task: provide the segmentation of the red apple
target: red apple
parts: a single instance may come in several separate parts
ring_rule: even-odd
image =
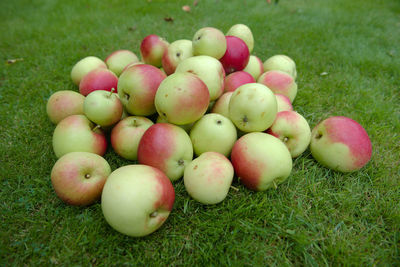
[[[161,67],[162,65],[162,60],[163,54],[167,51],[169,43],[159,36],[154,34],[152,34],[147,36],[142,40],[140,47],[140,51],[142,59],[146,64],[148,64],[152,65],[156,67]]]
[[[234,91],[240,86],[247,83],[254,83],[256,82],[254,78],[248,73],[244,71],[237,71],[226,76],[225,79],[225,83],[224,92],[232,92]]]
[[[46,111],[50,120],[55,124],[59,123],[63,119],[71,115],[80,114],[84,114],[83,109],[83,105],[85,98],[84,96],[74,91],[68,90],[63,90],[54,93],[50,97],[47,102]]]
[[[233,72],[243,70],[248,63],[250,54],[247,46],[245,42],[239,38],[234,36],[226,36],[227,46],[226,52],[222,58],[220,58],[220,62],[221,62],[227,75]]]
[[[90,93],[97,90],[102,90],[111,91],[113,87],[116,91],[117,89],[118,81],[118,77],[111,71],[107,69],[103,68],[98,68],[91,71],[86,75],[82,79],[79,85],[79,90],[82,95],[86,96]]]

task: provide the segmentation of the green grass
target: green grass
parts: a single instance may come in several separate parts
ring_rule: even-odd
[[[325,0],[282,0],[276,5],[259,0],[234,1],[202,0],[194,8],[191,1],[74,1],[1,1],[0,8],[0,53],[1,57],[0,78],[0,139],[1,187],[0,266],[91,265],[134,265],[149,266],[166,265],[301,266],[400,266],[400,45],[400,2],[396,0]],[[294,167],[290,178],[276,190],[256,193],[248,190],[235,180],[233,185],[240,190],[232,190],[220,205],[204,206],[191,199],[185,191],[182,180],[175,183],[176,201],[169,219],[158,231],[144,238],[131,238],[118,233],[109,227],[103,218],[99,203],[86,208],[67,206],[58,199],[52,188],[49,174],[56,159],[51,146],[53,127],[45,112],[46,101],[53,92],[65,89],[77,90],[70,80],[70,69],[80,59],[91,54],[103,58],[116,49],[129,49],[138,54],[141,39],[151,33],[159,34],[168,40],[191,39],[196,30],[205,26],[214,26],[225,32],[235,23],[246,23],[252,30],[256,40],[254,53],[263,60],[275,54],[287,54],[297,62],[299,92],[293,105],[309,122],[311,127],[328,116],[341,115],[353,118],[365,127],[373,144],[373,159],[360,171],[349,174],[333,172],[319,165],[308,151],[294,161]],[[113,169],[131,163],[120,158],[110,149],[105,156]],[[180,9],[185,4],[192,5],[192,12],[186,13]],[[5,61],[17,58],[24,59],[8,66]],[[164,21],[164,17],[173,17],[173,22]]]

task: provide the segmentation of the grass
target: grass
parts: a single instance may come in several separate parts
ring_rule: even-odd
[[[107,266],[114,265],[165,266],[169,265],[296,266],[394,266],[400,264],[400,61],[400,3],[395,0],[336,0],[280,0],[277,5],[258,0],[238,1],[202,0],[194,7],[192,1],[75,1],[18,0],[0,2],[0,52],[2,63],[0,69],[0,135],[1,189],[0,266],[93,265]],[[319,121],[333,115],[349,116],[362,124],[369,134],[373,145],[372,161],[359,171],[349,174],[337,173],[320,166],[307,151],[295,161],[291,177],[276,190],[256,193],[248,190],[235,180],[233,185],[240,190],[232,190],[220,205],[204,206],[191,199],[185,191],[182,180],[175,183],[176,200],[172,214],[162,228],[147,237],[137,239],[121,235],[109,227],[103,218],[99,203],[86,208],[67,206],[57,198],[51,186],[49,174],[56,159],[51,146],[53,127],[45,112],[46,101],[53,92],[65,89],[77,90],[69,78],[71,67],[82,57],[93,55],[103,58],[116,49],[129,49],[138,54],[141,39],[151,33],[159,34],[168,40],[191,39],[195,31],[205,26],[214,26],[225,32],[235,23],[246,23],[252,30],[256,40],[254,53],[263,60],[275,54],[287,54],[297,62],[299,92],[293,106],[309,121],[311,128]],[[105,156],[113,169],[132,163],[120,158],[110,149]],[[181,8],[185,4],[191,5],[192,11],[186,14]],[[23,58],[13,64],[6,64],[7,59]],[[167,16],[172,22],[164,21]]]

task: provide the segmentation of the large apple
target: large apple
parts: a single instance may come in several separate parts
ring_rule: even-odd
[[[306,150],[310,143],[311,137],[311,131],[309,125],[307,121],[303,116],[298,113],[294,111],[283,111],[277,113],[276,119],[272,125],[266,132],[278,138],[285,143],[290,153],[293,158],[297,157],[301,154]]]
[[[253,51],[254,45],[254,38],[250,28],[246,25],[242,24],[235,24],[230,28],[226,34],[228,36],[234,36],[239,38],[245,42],[248,48],[250,53]]]
[[[139,163],[152,166],[157,168],[164,172],[171,181],[175,181],[182,177],[185,167],[193,160],[193,147],[189,135],[181,128],[175,125],[167,123],[156,123],[147,129],[147,130],[143,135],[139,143],[138,150],[138,159]]]
[[[277,138],[269,134],[258,132],[254,132],[246,134],[239,138],[232,149],[231,160],[235,173],[243,184],[250,189],[257,191],[263,191],[269,188],[274,187],[286,180],[290,174],[292,169],[292,158],[285,144]]]
[[[153,34],[146,36],[142,41],[140,47],[140,51],[142,59],[146,64],[148,64],[152,65],[156,67],[161,67],[162,65],[162,59],[163,55],[167,50],[169,43],[165,40],[159,36],[154,34]]]
[[[101,197],[101,206],[104,217],[108,224],[117,231],[123,234],[135,237],[139,237],[148,235],[157,230],[167,219],[173,207],[175,196],[174,189],[169,179],[159,170],[153,167],[144,165],[127,165],[114,170],[110,175],[105,183]]]
[[[156,93],[154,102],[158,114],[169,122],[174,124],[181,125],[192,123],[201,118],[207,110],[210,100],[209,92],[207,87],[203,81],[195,75],[190,73],[178,73],[180,72],[172,74],[162,81]]]
[[[227,48],[227,43],[224,34],[218,29],[211,27],[204,27],[197,31],[194,35],[192,40],[193,48],[194,55],[205,55],[213,57],[219,59],[223,56]]]
[[[216,100],[223,92],[224,88],[224,84],[225,72],[221,63],[216,59],[212,57],[203,55],[201,56],[196,56],[188,58],[182,61],[178,66],[175,71],[176,73],[183,72],[188,72],[197,75],[206,85],[209,91],[210,101]]]
[[[232,92],[234,91],[240,86],[247,83],[254,83],[256,82],[254,78],[248,73],[244,71],[237,71],[230,74],[225,77],[224,92]]]
[[[97,57],[93,56],[88,56],[78,61],[73,67],[71,71],[71,78],[74,84],[78,85],[79,86],[81,79],[88,73],[93,70],[98,68],[102,68],[106,69],[107,67],[106,63],[104,61]]]
[[[275,96],[269,88],[259,83],[249,83],[241,86],[234,91],[230,99],[229,106],[229,117],[239,130],[246,132],[264,131],[272,125],[277,113],[277,101]]]
[[[122,157],[126,159],[133,160],[137,160],[137,153],[139,142],[144,133],[153,123],[151,120],[145,117],[137,116],[130,116],[125,118],[116,124],[113,128],[111,132],[111,144],[115,152]]]
[[[257,82],[263,84],[273,91],[276,94],[282,94],[290,98],[292,104],[297,94],[297,88],[298,90],[297,84],[292,76],[282,71],[276,70],[272,70],[263,73],[258,79]]]
[[[248,63],[250,54],[247,46],[245,42],[239,38],[234,36],[226,36],[227,46],[226,52],[220,60],[224,68],[226,74],[229,74],[233,72],[243,70]]]
[[[342,172],[350,172],[359,170],[368,163],[371,158],[372,152],[372,145],[366,130],[357,122],[350,118],[342,116],[335,116],[326,119],[317,124],[312,131],[310,147],[313,157],[321,164],[331,169]]]
[[[242,70],[252,75],[255,80],[257,80],[262,73],[264,73],[264,70],[263,63],[258,57],[254,55],[250,55],[248,63],[244,69]]]
[[[51,181],[54,189],[58,197],[67,204],[80,206],[84,206],[92,204],[100,198],[104,184],[107,178],[111,174],[111,169],[107,161],[102,157],[96,154],[87,152],[70,152],[59,158],[53,167],[51,173]]]
[[[83,109],[83,105],[85,98],[84,96],[74,91],[68,90],[63,90],[55,92],[51,95],[47,102],[46,109],[47,114],[49,118],[52,123],[56,124],[65,118],[71,115],[80,114],[84,114]]]
[[[174,73],[176,68],[181,61],[185,59],[193,56],[193,52],[192,41],[182,39],[184,40],[178,40],[173,42],[169,45],[167,50],[164,54],[162,58],[162,66],[164,70],[167,75]]]
[[[274,55],[266,60],[263,64],[265,73],[266,72],[272,70],[279,70],[289,74],[290,75],[295,79],[296,79],[297,75],[296,66],[295,62],[289,57],[285,55]]]
[[[135,53],[129,50],[118,50],[113,52],[105,59],[105,63],[107,64],[109,70],[111,70],[115,75],[120,76],[120,75],[126,66],[130,64],[139,62],[139,60]]]
[[[141,116],[147,116],[155,113],[156,111],[154,103],[155,94],[160,84],[167,76],[159,69],[151,65],[145,64],[136,64],[123,71],[118,82],[118,93],[122,102],[129,114]]]
[[[79,90],[82,95],[86,96],[90,93],[94,91],[99,90],[111,91],[113,87],[116,91],[117,89],[118,81],[118,77],[111,71],[107,69],[103,68],[98,68],[91,71],[86,75],[82,79],[79,85]]]
[[[58,158],[70,152],[89,152],[97,154],[101,156],[105,154],[107,146],[106,138],[102,130],[97,127],[84,115],[72,115],[67,117],[58,123],[54,131],[52,141],[54,153]]]
[[[235,125],[227,118],[222,115],[215,113],[210,113],[205,115],[199,120],[195,123],[190,132],[190,137],[193,145],[194,151],[196,155],[200,155],[205,152],[210,151],[218,152],[228,157],[237,138],[237,133]]]
[[[229,118],[229,105],[230,99],[233,93],[234,92],[226,92],[217,99],[211,110],[211,113],[217,113],[222,115],[226,117],[227,118]]]
[[[215,152],[205,152],[194,160],[185,168],[184,175],[184,183],[186,190],[191,197],[203,204],[216,204],[221,202],[226,198],[233,180],[234,170],[230,161],[222,154]]]

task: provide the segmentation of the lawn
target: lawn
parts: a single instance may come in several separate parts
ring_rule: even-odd
[[[0,78],[0,135],[1,189],[0,266],[94,265],[107,266],[111,265],[168,266],[172,265],[203,266],[391,266],[400,265],[400,4],[397,0],[281,0],[276,4],[261,0],[242,0],[232,1],[212,0],[186,1],[139,0],[135,1],[87,1],[16,0],[0,2],[0,53],[1,57]],[[60,90],[78,90],[69,77],[72,66],[83,57],[93,55],[104,58],[116,49],[130,49],[138,55],[141,39],[150,34],[158,34],[171,42],[180,39],[190,39],[199,28],[213,26],[225,32],[235,23],[245,23],[251,28],[255,39],[254,54],[264,60],[275,54],[285,54],[296,60],[299,90],[294,105],[295,109],[306,118],[312,128],[321,120],[334,115],[348,116],[363,125],[372,140],[373,152],[371,161],[359,171],[347,175],[332,171],[319,165],[308,150],[294,160],[294,166],[289,179],[275,190],[256,192],[248,190],[235,179],[227,198],[218,205],[206,206],[194,201],[186,192],[182,180],[175,182],[176,200],[170,217],[158,231],[144,238],[131,238],[114,231],[104,220],[99,203],[83,208],[66,205],[56,197],[50,181],[50,172],[56,160],[51,143],[54,126],[46,115],[45,106],[50,94]],[[119,157],[110,148],[104,157],[113,169],[132,163]],[[184,12],[181,7],[189,4],[192,12]]]

